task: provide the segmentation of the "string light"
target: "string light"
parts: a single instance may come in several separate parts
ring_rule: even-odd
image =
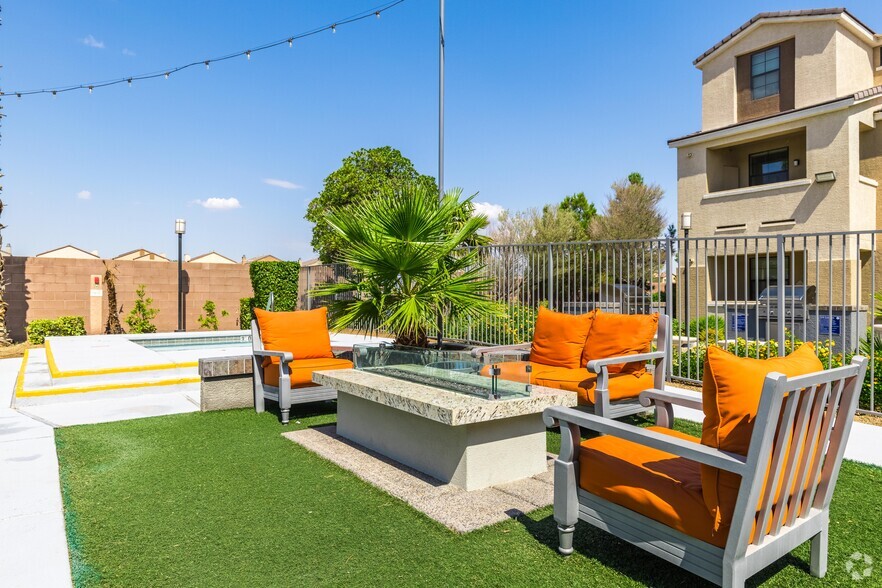
[[[15,95],[18,97],[39,94],[51,94],[55,96],[61,93],[84,89],[88,89],[91,95],[94,89],[125,83],[131,87],[133,80],[143,80],[152,79],[162,76],[169,80],[171,74],[199,65],[204,65],[208,70],[210,62],[226,61],[243,55],[250,60],[251,53],[266,50],[287,43],[288,47],[293,47],[294,41],[315,35],[328,30],[336,34],[336,27],[354,23],[373,16],[380,18],[381,13],[391,9],[407,0],[390,0],[385,4],[366,11],[302,33],[271,42],[249,49],[209,59],[204,59],[156,72],[124,77],[107,81],[66,86],[52,87],[40,89],[0,92],[0,97]]]

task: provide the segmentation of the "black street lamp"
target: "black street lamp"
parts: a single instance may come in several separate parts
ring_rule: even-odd
[[[183,219],[175,219],[175,232],[178,237],[178,325],[177,331],[181,333],[184,329],[183,287],[182,251],[182,238],[186,230],[186,221]]]

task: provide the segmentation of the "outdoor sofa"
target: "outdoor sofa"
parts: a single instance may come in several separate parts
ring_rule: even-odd
[[[810,574],[821,578],[826,573],[829,508],[866,370],[867,359],[856,356],[849,366],[825,371],[809,343],[785,357],[765,360],[736,357],[717,347],[709,347],[702,396],[676,391],[649,390],[640,395],[645,406],[657,406],[658,424],[645,429],[561,406],[544,410],[546,426],[561,426],[562,446],[554,465],[554,517],[558,525],[561,554],[567,555],[573,552],[573,535],[577,521],[589,523],[712,582],[725,587],[743,587],[746,579],[810,539],[811,549]],[[670,429],[673,403],[705,412],[701,439]],[[586,430],[602,434],[583,441]]]
[[[648,411],[638,400],[640,392],[651,388],[663,389],[668,351],[669,318],[664,314],[626,315],[595,310],[581,315],[563,314],[539,307],[532,342],[505,346],[481,347],[472,350],[473,356],[484,358],[482,374],[488,375],[495,365],[500,378],[521,381],[526,367],[531,369],[531,381],[537,385],[576,392],[580,409],[590,411],[602,417],[617,418]],[[510,361],[512,354],[520,354],[520,361]],[[505,361],[497,360],[505,355]]]
[[[278,402],[283,425],[289,423],[290,407],[295,404],[337,399],[337,392],[334,388],[313,384],[312,371],[353,368],[352,361],[335,357],[332,350],[328,328],[326,307],[307,311],[277,312],[254,309],[255,318],[251,321],[253,364],[254,404],[256,412],[264,412],[266,399]]]

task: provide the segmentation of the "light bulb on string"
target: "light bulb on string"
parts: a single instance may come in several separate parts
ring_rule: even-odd
[[[129,87],[133,86],[132,85],[132,78],[129,78],[127,81]]]
[[[93,86],[91,85],[89,86],[88,87],[90,95],[93,93]]]
[[[247,59],[250,61],[251,57],[251,50],[247,50],[245,53]]]
[[[207,71],[208,70],[210,69],[210,61],[208,60],[207,59],[204,63]]]
[[[165,79],[169,79],[170,75],[169,71],[168,73],[167,71],[164,75]]]
[[[331,29],[332,33],[336,33],[336,24],[332,24],[334,25],[331,25]]]
[[[293,46],[293,38],[289,38],[287,42],[288,42],[288,44],[289,48]]]
[[[376,18],[379,19],[380,19],[380,13],[381,15],[380,11],[376,11],[375,14]]]
[[[21,93],[17,93],[16,95],[19,100],[20,100],[22,96]]]
[[[52,93],[54,99],[55,98],[57,97],[57,91],[54,90],[50,93]]]

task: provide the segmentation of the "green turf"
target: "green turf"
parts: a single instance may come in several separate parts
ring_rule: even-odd
[[[335,421],[334,413],[299,414],[300,423],[283,428],[273,414],[243,410],[181,415],[57,430],[57,439],[74,580],[77,586],[311,586],[316,585],[399,586],[661,586],[704,585],[701,580],[587,525],[576,527],[576,554],[566,560],[556,553],[556,531],[550,507],[467,535],[457,535],[399,501],[280,436],[282,431]],[[857,550],[882,563],[882,470],[846,462],[832,508],[829,575],[821,582],[807,575],[808,550],[805,545],[750,581],[770,586],[853,585],[844,567],[848,557]],[[559,436],[549,432],[549,449],[559,447]],[[882,584],[882,568],[865,585]]]

